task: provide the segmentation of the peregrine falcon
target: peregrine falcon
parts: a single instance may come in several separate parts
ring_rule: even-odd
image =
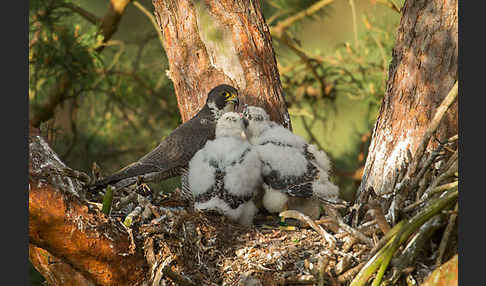
[[[219,119],[216,126],[216,139],[207,142],[205,146],[194,155],[189,164],[188,185],[194,197],[195,208],[201,210],[211,210],[216,211],[243,225],[251,225],[257,209],[253,201],[257,189],[261,184],[261,163],[257,153],[247,141],[244,131],[246,122],[240,113],[228,112]]]
[[[237,90],[231,86],[223,84],[212,89],[208,94],[206,103],[198,113],[194,117],[178,127],[170,134],[153,150],[135,162],[127,166],[115,173],[89,186],[90,191],[106,187],[109,184],[116,184],[122,180],[128,182],[124,186],[135,183],[137,176],[143,176],[144,181],[161,181],[179,175],[184,175],[187,170],[187,164],[196,152],[203,147],[207,140],[212,140],[215,136],[215,131],[216,121],[226,112],[235,110],[239,103]]]
[[[257,151],[262,162],[262,169],[263,187],[265,191],[263,198],[263,205],[270,212],[280,212],[286,208],[289,197],[306,198],[315,198],[322,202],[331,203],[340,203],[338,187],[329,181],[330,162],[327,156],[323,151],[319,151],[314,145],[309,144],[302,138],[277,123],[270,121],[269,116],[262,107],[248,106],[243,109],[244,116],[248,121],[247,135],[250,142]]]

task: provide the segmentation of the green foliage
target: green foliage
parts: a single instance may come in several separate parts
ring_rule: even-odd
[[[65,76],[73,80],[74,85],[73,88],[78,89],[91,82],[96,78],[96,69],[101,67],[102,63],[94,49],[101,41],[101,36],[97,35],[97,31],[96,27],[91,27],[82,33],[80,31],[80,25],[71,25],[67,24],[75,19],[71,13],[61,6],[66,1],[43,0],[45,1],[33,1],[29,12],[29,86],[30,96],[37,99],[45,97],[47,93],[60,77]]]
[[[51,145],[66,163],[72,167],[89,172],[92,162],[97,161],[105,175],[115,171],[146,153],[181,122],[172,85],[165,73],[168,66],[155,30],[145,15],[136,10],[127,9],[123,18],[135,17],[144,24],[145,29],[137,31],[137,37],[129,40],[120,40],[117,33],[105,46],[101,53],[98,49],[103,40],[100,34],[100,26],[87,21],[68,5],[70,1],[58,0],[38,0],[30,2],[29,13],[29,98],[31,110],[35,110],[51,99],[61,79],[67,79],[69,83],[61,104],[55,111],[53,119],[41,125],[41,129],[47,136]],[[96,15],[103,15],[105,11],[96,11],[99,7],[88,1],[72,3]]]

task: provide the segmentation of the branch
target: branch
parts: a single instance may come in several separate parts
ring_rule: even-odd
[[[85,277],[71,266],[53,255],[44,249],[35,246],[29,243],[29,259],[37,271],[45,278],[49,285],[78,286],[86,286],[93,285],[93,283],[85,278]]]
[[[127,6],[132,0],[110,0],[110,5],[108,10],[105,14],[102,20],[101,25],[101,33],[103,36],[103,44],[109,41],[113,35],[117,30],[122,16]],[[104,49],[105,45],[101,45],[95,50],[100,53]]]
[[[52,118],[54,114],[55,108],[67,98],[67,90],[71,87],[72,83],[70,79],[68,79],[67,75],[62,76],[50,92],[47,101],[39,106],[33,106],[33,112],[30,112],[33,114],[30,120],[30,125],[34,127],[39,127],[41,123],[46,121]]]
[[[305,64],[306,66],[311,72],[315,78],[319,83],[321,87],[321,95],[328,95],[326,92],[326,85],[324,81],[317,72],[316,68],[312,65],[312,61],[316,59],[309,55],[303,50],[304,49],[299,48],[285,31],[279,35],[271,33],[272,36],[280,42],[284,44],[297,54]]]
[[[161,30],[156,21],[154,16],[142,5],[137,1],[133,1],[133,5],[136,7],[143,13],[147,16],[153,25],[158,35],[159,40],[161,44],[162,49],[163,47],[163,36]]]
[[[97,25],[101,23],[101,19],[97,17],[97,16],[77,5],[69,2],[65,3],[60,3],[57,7],[67,8],[78,14],[91,23],[95,25]]]
[[[414,165],[409,169],[413,171],[409,174],[411,174],[415,171],[421,161],[429,141],[431,137],[437,129],[445,113],[455,100],[458,94],[458,82],[456,82],[448,94],[437,109],[433,118],[424,134],[421,142],[415,154]]]
[[[355,43],[356,47],[359,48],[358,33],[356,16],[356,12],[354,0],[349,0],[349,4],[351,9],[352,16],[353,28]]]
[[[442,264],[442,260],[452,231],[457,217],[458,206],[457,202],[454,209],[455,212],[449,217],[449,221],[445,230],[439,246],[439,255],[437,256],[436,263],[436,267],[438,267]]]
[[[286,29],[296,22],[306,17],[313,15],[326,6],[335,1],[333,0],[321,0],[308,8],[284,20],[277,22],[279,23],[275,26],[270,28],[270,32],[273,36],[275,33],[280,36]]]
[[[131,251],[129,235],[120,222],[107,217],[98,209],[87,204],[79,198],[81,186],[77,181],[71,179],[64,175],[66,167],[40,136],[31,136],[29,142],[29,243],[50,253],[62,262],[71,266],[86,279],[98,285],[131,285],[143,279],[147,268],[146,261],[139,250]]]
[[[400,13],[401,11],[401,10],[393,1],[389,0],[374,0],[378,3],[388,7],[395,11],[395,12]]]
[[[270,33],[273,37],[287,46],[297,54],[303,61],[312,73],[321,86],[321,95],[326,95],[325,84],[322,78],[318,74],[316,70],[311,63],[312,57],[308,56],[307,53],[300,48],[295,45],[286,32],[286,29],[296,22],[304,18],[312,15],[318,12],[319,10],[335,1],[333,0],[322,0],[308,8],[284,20],[278,22],[276,26],[270,28]]]
[[[29,181],[29,241],[34,245],[45,249],[57,257],[62,258],[63,262],[72,265],[89,280],[101,285],[126,285],[140,280],[144,276],[146,266],[144,256],[137,252],[129,253],[130,241],[128,235],[119,222],[110,220],[97,209],[88,206],[72,195],[66,193],[48,184],[39,186],[39,181]]]

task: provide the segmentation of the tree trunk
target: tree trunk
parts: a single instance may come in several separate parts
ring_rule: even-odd
[[[240,102],[264,107],[270,115],[272,120],[282,123],[286,128],[291,128],[290,120],[285,103],[270,34],[262,14],[260,1],[226,0],[209,0],[201,1],[179,0],[154,0],[156,18],[164,37],[164,46],[169,62],[169,69],[168,74],[173,82],[181,115],[184,122],[190,119],[201,107],[205,102],[206,96],[210,89],[221,83],[229,84],[239,89]]]
[[[458,57],[458,23],[457,0],[421,0],[419,1],[406,1],[402,10],[402,17],[397,34],[397,39],[393,54],[393,58],[390,65],[386,91],[377,121],[375,125],[363,176],[361,184],[358,190],[358,202],[363,203],[361,196],[372,188],[376,194],[383,194],[390,193],[393,189],[395,179],[407,157],[407,149],[414,155],[428,126],[438,107],[451,89],[458,77],[457,61]],[[458,108],[456,100],[445,115],[435,135],[440,142],[458,133]],[[426,150],[428,151],[437,146],[437,142],[431,139]]]

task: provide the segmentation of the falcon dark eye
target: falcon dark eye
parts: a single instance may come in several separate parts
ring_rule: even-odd
[[[227,97],[226,98],[230,96],[231,95],[227,92],[225,92],[224,91],[223,96]]]

